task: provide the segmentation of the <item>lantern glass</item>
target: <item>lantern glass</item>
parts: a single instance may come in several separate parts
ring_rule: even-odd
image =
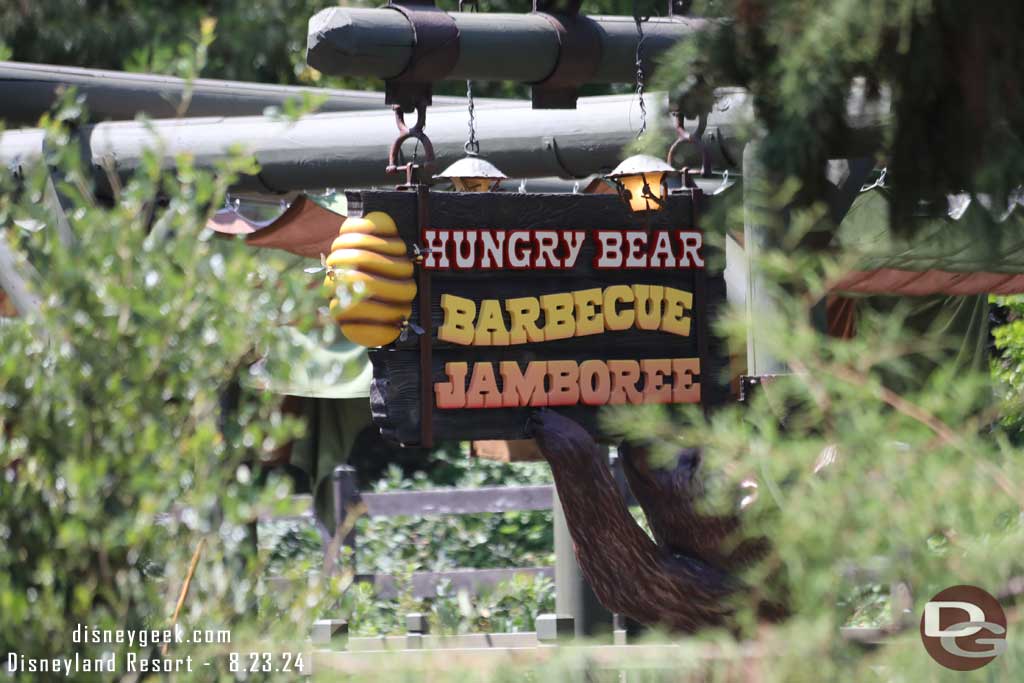
[[[664,171],[655,173],[627,175],[618,179],[625,191],[629,193],[629,204],[631,211],[637,212],[657,210],[661,208],[661,202],[664,196]]]
[[[487,192],[497,187],[500,180],[491,178],[469,177],[452,177],[451,180],[454,187],[457,191],[464,192]]]
[[[662,208],[666,192],[665,182],[667,173],[675,173],[675,169],[664,161],[649,155],[640,154],[629,157],[617,166],[606,178],[616,186],[622,199],[627,202],[631,211],[636,212],[658,211]]]

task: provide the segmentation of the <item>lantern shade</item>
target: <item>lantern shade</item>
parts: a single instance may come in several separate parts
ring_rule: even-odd
[[[639,154],[629,157],[619,164],[606,178],[615,184],[622,198],[629,203],[630,209],[635,212],[654,211],[660,209],[665,195],[665,179],[667,174],[676,172],[674,168],[666,162],[650,155]]]
[[[435,179],[443,179],[451,181],[456,190],[463,192],[485,192],[495,189],[501,181],[508,177],[491,163],[475,155],[469,155],[455,162],[441,173],[435,176]]]

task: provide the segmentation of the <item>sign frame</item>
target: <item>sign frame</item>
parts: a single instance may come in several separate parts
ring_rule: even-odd
[[[701,252],[705,267],[620,269],[600,272],[594,267],[595,231],[643,231],[651,235],[660,231],[700,233],[699,218],[707,209],[709,198],[698,189],[678,189],[667,195],[660,212],[634,213],[614,194],[570,194],[433,192],[423,185],[407,190],[354,191],[346,193],[350,217],[381,211],[392,216],[405,243],[417,246],[416,271],[418,291],[410,318],[423,332],[410,330],[394,343],[368,352],[373,366],[371,413],[383,436],[404,445],[431,447],[436,437],[471,440],[527,438],[526,423],[531,407],[444,410],[435,407],[434,384],[445,379],[438,364],[456,357],[475,362],[542,359],[560,351],[580,359],[585,356],[633,358],[635,352],[647,359],[674,357],[684,352],[700,361],[700,404],[706,409],[729,400],[728,355],[724,342],[713,338],[713,319],[725,306],[724,251],[702,239]],[[444,319],[438,302],[445,292],[491,291],[486,298],[530,295],[521,286],[535,287],[534,295],[600,286],[604,283],[676,286],[692,295],[692,333],[689,339],[658,331],[608,332],[585,337],[512,346],[457,346],[438,340],[439,321]],[[572,270],[457,270],[426,267],[424,229],[460,231],[586,231],[586,241]],[[594,434],[601,435],[594,407],[576,405],[553,408],[580,422]],[[657,356],[660,341],[666,352]]]

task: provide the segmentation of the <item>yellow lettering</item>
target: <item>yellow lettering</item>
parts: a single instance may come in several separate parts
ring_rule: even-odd
[[[619,302],[632,303],[635,297],[632,288],[626,285],[615,285],[605,289],[604,293],[602,310],[606,328],[612,331],[622,331],[631,328],[635,321],[635,312],[631,309],[626,309],[620,312],[617,307]]]
[[[510,336],[504,322],[500,302],[494,299],[488,299],[481,302],[473,344],[480,346],[505,346],[509,345]]]
[[[536,324],[540,314],[540,305],[538,299],[534,297],[507,299],[505,305],[510,317],[510,344],[536,343],[544,341],[544,334]]]
[[[657,330],[661,322],[661,311],[664,287],[659,285],[633,285],[633,291],[635,296],[636,326],[643,330]]]
[[[604,330],[603,314],[596,310],[596,306],[602,304],[602,291],[599,287],[585,290],[573,291],[573,295],[575,311],[575,336],[582,336],[601,334]]]
[[[442,294],[440,304],[443,311],[443,322],[438,331],[438,339],[460,345],[472,345],[474,334],[473,322],[476,315],[476,304],[471,300],[449,294]]]
[[[545,315],[544,337],[546,341],[550,341],[571,338],[575,332],[575,325],[573,315],[573,297],[571,293],[546,294],[540,297],[540,303]]]
[[[682,336],[690,336],[691,321],[686,311],[692,309],[693,299],[692,293],[670,287],[666,287],[664,291],[664,307],[660,329],[670,333]]]

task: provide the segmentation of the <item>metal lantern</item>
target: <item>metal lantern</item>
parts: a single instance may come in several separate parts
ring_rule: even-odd
[[[650,155],[638,154],[625,159],[609,174],[604,177],[614,184],[620,196],[629,206],[632,212],[656,211],[662,208],[666,191],[666,177],[677,172],[671,165],[662,160]]]
[[[451,181],[457,191],[466,192],[485,192],[494,190],[507,176],[491,163],[476,155],[471,154],[453,163],[441,173],[435,176],[435,179],[443,179]]]

